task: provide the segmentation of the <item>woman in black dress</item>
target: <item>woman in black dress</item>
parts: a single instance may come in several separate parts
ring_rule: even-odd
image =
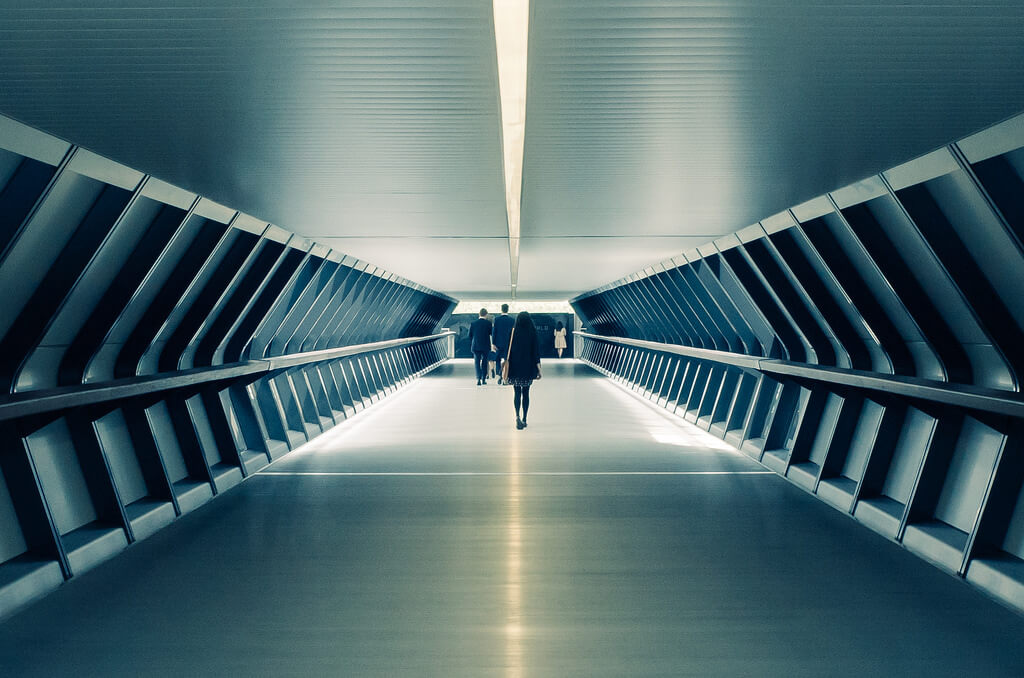
[[[527,428],[527,416],[530,403],[529,392],[533,380],[541,378],[539,346],[536,330],[529,313],[523,310],[516,318],[508,352],[508,357],[505,363],[508,367],[507,382],[514,386],[514,403],[516,414],[516,425],[519,430]],[[523,413],[520,418],[520,407]]]

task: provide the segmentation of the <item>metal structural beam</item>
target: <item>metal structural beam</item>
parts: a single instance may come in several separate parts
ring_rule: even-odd
[[[374,403],[447,358],[449,333],[436,332],[457,301],[403,278],[5,118],[0,118],[0,288],[5,291],[0,317],[0,617],[151,534],[245,479],[277,458]]]
[[[610,377],[726,440],[812,494],[924,558],[1024,611],[1024,397],[1021,393],[1024,366],[1024,202],[1024,114],[864,180],[788,209],[752,226],[571,300],[590,332],[577,332],[578,354]]]

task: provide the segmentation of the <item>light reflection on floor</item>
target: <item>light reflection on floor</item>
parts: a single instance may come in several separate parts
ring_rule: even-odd
[[[597,381],[600,386],[617,395],[623,402],[628,403],[633,416],[641,420],[643,426],[655,441],[662,444],[684,447],[698,447],[739,454],[736,448],[680,417],[644,398],[635,392],[610,379]]]
[[[317,454],[337,454],[342,439],[347,439],[350,444],[358,442],[364,432],[371,437],[374,435],[375,425],[388,419],[389,410],[401,400],[417,390],[422,384],[421,380],[416,380],[379,401],[375,402],[368,408],[349,414],[347,418],[318,436],[290,452],[287,458],[292,459],[306,455]],[[270,470],[272,465],[264,469]]]
[[[518,437],[512,437],[509,447],[509,470],[508,499],[506,584],[507,588],[507,616],[505,629],[506,643],[506,677],[511,678],[521,678],[523,674],[523,636],[524,626],[522,616],[522,531],[520,473],[520,447]]]

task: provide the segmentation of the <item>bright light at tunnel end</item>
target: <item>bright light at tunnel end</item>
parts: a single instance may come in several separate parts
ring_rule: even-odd
[[[518,279],[521,191],[522,183],[526,104],[527,54],[529,19],[529,0],[493,0],[500,101],[501,105],[503,161],[509,244],[510,272],[510,293],[515,298]]]

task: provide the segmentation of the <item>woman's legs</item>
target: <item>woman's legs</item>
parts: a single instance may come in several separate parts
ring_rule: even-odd
[[[557,354],[559,359],[562,358],[563,350],[565,349],[559,348],[557,350]]]
[[[517,428],[525,428],[530,401],[529,396],[530,383],[523,385],[514,384],[514,403],[517,421]],[[520,418],[520,407],[522,411],[522,415]]]

